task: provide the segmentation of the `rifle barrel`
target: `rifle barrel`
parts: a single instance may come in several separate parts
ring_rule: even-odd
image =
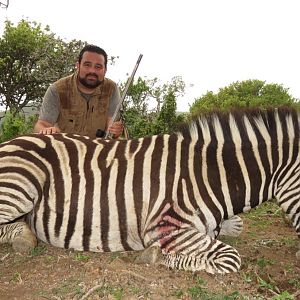
[[[106,133],[104,138],[107,138],[109,135],[109,130],[111,126],[115,121],[119,112],[128,92],[128,90],[134,78],[135,74],[137,70],[141,60],[143,56],[143,54],[140,54],[137,61],[135,66],[131,75],[128,79],[125,87],[120,100],[112,117],[112,119],[111,123],[107,129]]]

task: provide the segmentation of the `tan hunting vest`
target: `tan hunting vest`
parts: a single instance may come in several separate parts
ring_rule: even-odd
[[[58,126],[62,132],[70,133],[74,133],[82,135],[86,135],[92,138],[95,138],[97,129],[105,130],[107,119],[107,114],[109,105],[109,101],[116,86],[116,85],[112,80],[105,78],[103,83],[98,87],[96,89],[91,96],[90,100],[88,101],[82,96],[77,87],[77,73],[61,79],[54,83],[54,84],[59,96],[60,108],[60,112],[57,123]]]

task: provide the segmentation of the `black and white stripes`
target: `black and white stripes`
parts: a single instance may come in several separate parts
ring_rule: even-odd
[[[183,126],[179,132],[169,135],[161,135],[126,141],[102,140],[91,140],[85,137],[65,134],[23,136],[0,145],[0,224],[6,223],[26,214],[29,226],[38,238],[57,247],[100,252],[108,251],[138,250],[151,246],[159,246],[163,251],[166,266],[195,270],[203,269],[212,273],[224,273],[239,270],[240,258],[236,250],[215,239],[219,234],[239,234],[242,229],[242,220],[234,215],[248,210],[271,198],[276,197],[280,205],[292,221],[296,231],[300,236],[300,172],[299,139],[300,115],[293,109],[275,109],[265,111],[247,111],[224,114],[218,113],[200,117]],[[7,242],[9,227],[0,225],[0,242]]]

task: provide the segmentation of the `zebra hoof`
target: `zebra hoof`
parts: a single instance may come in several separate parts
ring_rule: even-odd
[[[139,256],[136,257],[135,262],[135,263],[140,264],[153,264],[161,262],[163,257],[161,250],[161,248],[157,246],[153,246],[148,248],[147,248],[144,250],[142,252]]]
[[[243,230],[243,221],[239,216],[235,215],[229,219],[225,220],[220,224],[221,226],[221,227],[219,235],[221,236],[225,236],[238,237],[241,233]]]
[[[12,248],[13,246],[14,251],[19,252],[27,252],[31,250],[37,246],[37,240],[34,234],[28,229],[27,229],[20,235],[16,237],[15,238],[12,243]]]

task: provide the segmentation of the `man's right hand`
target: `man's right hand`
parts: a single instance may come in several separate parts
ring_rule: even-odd
[[[59,128],[55,127],[49,127],[41,129],[38,133],[41,134],[48,135],[46,134],[51,134],[60,133],[60,132]]]
[[[61,132],[59,128],[54,126],[54,124],[52,124],[46,121],[42,120],[39,119],[36,123],[34,127],[34,132],[37,133],[46,135],[51,134],[59,133]]]

